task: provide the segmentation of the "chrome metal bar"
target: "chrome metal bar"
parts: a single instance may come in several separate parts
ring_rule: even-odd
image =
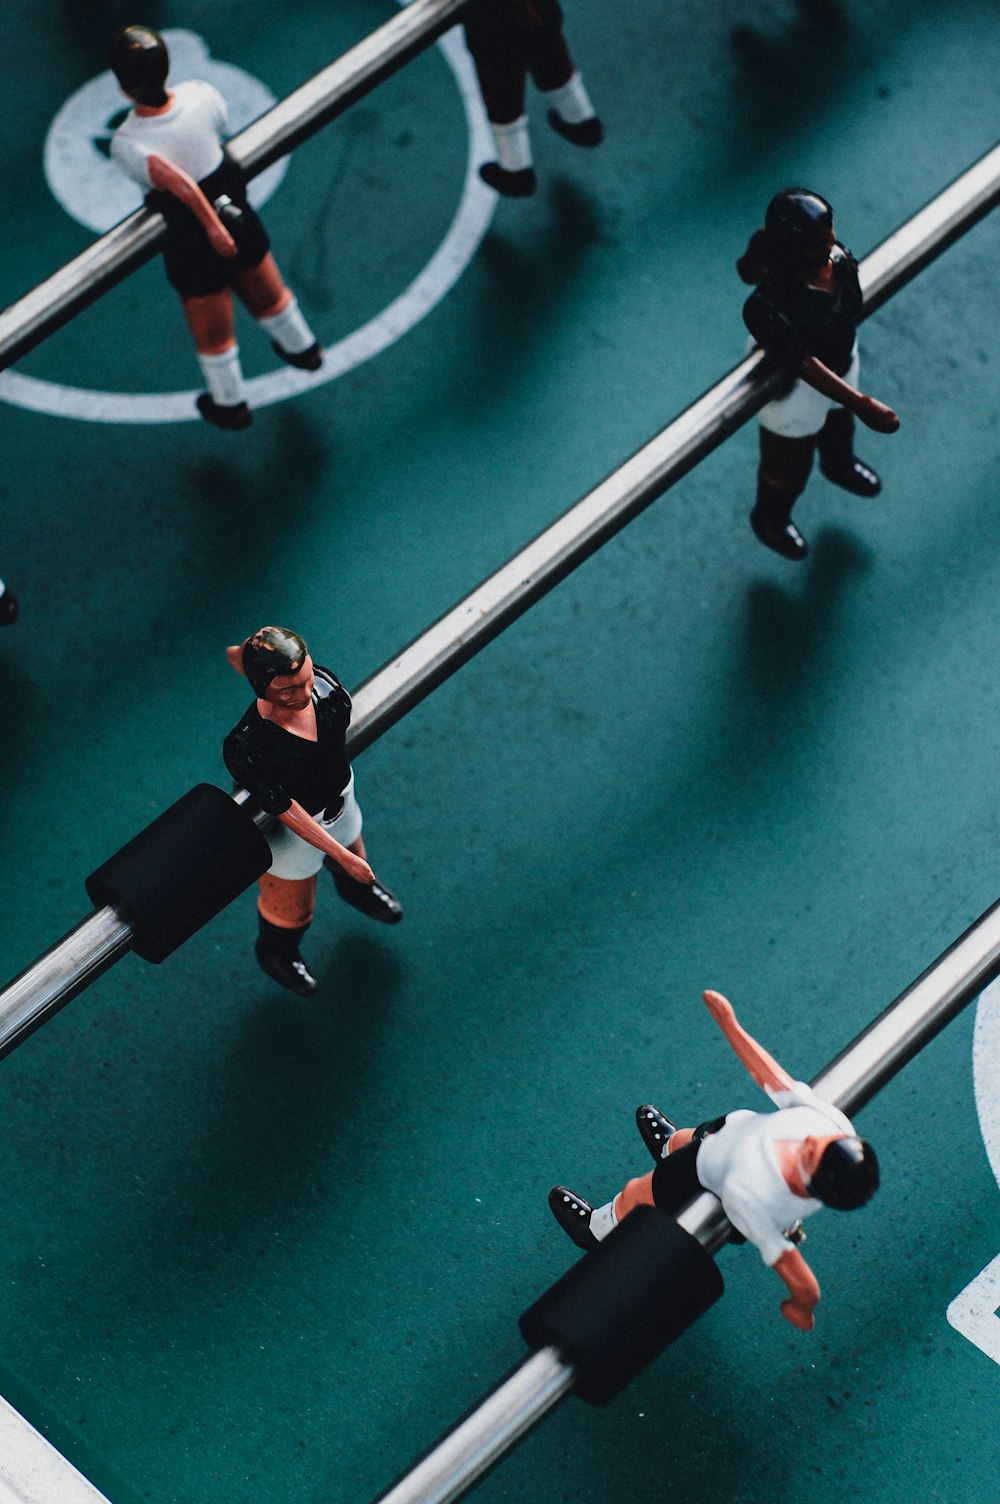
[[[399,1481],[379,1497],[378,1504],[449,1504],[471,1486],[573,1387],[574,1370],[553,1347],[545,1347],[530,1356]]]
[[[771,396],[781,379],[759,352],[752,354],[535,539],[354,691],[354,714],[347,742],[349,754],[355,757],[436,688],[752,416]],[[989,153],[866,258],[861,265],[862,282],[881,303],[1000,199],[1000,146]],[[403,14],[437,5],[436,20],[442,20],[442,0],[417,0]],[[32,967],[17,980],[26,986]],[[0,1012],[5,1005],[6,991],[0,991]],[[249,800],[246,790],[235,797]]]
[[[1000,973],[1000,902],[992,906],[868,1027],[813,1079],[812,1085],[822,1097],[851,1115],[866,1103]],[[452,1504],[550,1408],[572,1388],[575,1370],[553,1349],[543,1349],[553,1381],[553,1397],[533,1415],[525,1405],[521,1425],[493,1435],[491,1428],[498,1424],[489,1403],[503,1388],[474,1410],[387,1493],[378,1497],[379,1504]],[[727,1240],[731,1228],[716,1197],[705,1191],[682,1209],[676,1221],[714,1255]],[[480,1468],[471,1464],[479,1456],[488,1459]],[[461,1434],[461,1445],[451,1444]]]
[[[781,375],[770,370],[762,353],[754,353],[733,370],[556,521],[358,688],[348,746],[353,754],[363,750],[667,490],[759,410],[780,387]],[[989,152],[866,257],[860,265],[867,317],[1000,201],[1000,145]]]
[[[131,945],[132,925],[111,905],[90,914],[6,986],[0,994],[0,1058],[6,1056],[69,1001],[112,965]]]
[[[448,29],[468,0],[410,0],[395,16],[231,139],[227,149],[252,177],[345,111]],[[0,314],[0,370],[6,369],[155,254],[166,228],[162,215],[141,208]]]

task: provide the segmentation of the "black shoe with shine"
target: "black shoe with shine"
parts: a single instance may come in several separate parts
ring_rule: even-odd
[[[791,521],[769,518],[756,507],[750,514],[750,525],[758,540],[781,556],[791,560],[802,560],[808,555],[808,544]]]
[[[319,343],[315,342],[305,350],[300,352],[287,351],[276,342],[272,340],[272,349],[284,362],[293,367],[309,371],[316,371],[323,365],[323,351]]]
[[[593,1209],[587,1201],[564,1186],[553,1187],[548,1196],[548,1204],[559,1225],[580,1249],[589,1250],[597,1246],[599,1241],[590,1229],[590,1219]]]
[[[312,996],[318,987],[316,981],[309,971],[299,951],[299,944],[308,926],[291,929],[282,929],[259,917],[259,934],[255,946],[255,956],[262,970],[282,987],[302,997]]]
[[[371,885],[359,882],[350,877],[332,858],[326,857],[323,865],[331,872],[339,897],[366,916],[384,924],[397,924],[402,920],[404,911],[398,899],[376,879]]]
[[[534,170],[530,168],[517,171],[508,171],[495,162],[486,162],[479,167],[479,175],[482,181],[502,196],[513,198],[522,198],[530,196],[536,192],[537,180]]]
[[[565,120],[553,109],[548,111],[548,122],[553,130],[572,144],[583,147],[596,147],[603,141],[604,135],[603,122],[595,115],[581,122],[574,123]]]
[[[196,400],[197,409],[204,420],[223,431],[241,431],[247,429],[252,423],[252,413],[245,401],[234,405],[225,405],[217,404],[208,392],[199,395]]]
[[[652,1104],[643,1104],[636,1109],[636,1123],[643,1142],[654,1159],[658,1161],[667,1157],[667,1143],[671,1135],[675,1130],[675,1125]]]
[[[855,495],[869,498],[878,495],[882,488],[881,480],[875,471],[852,455],[848,459],[834,463],[825,463],[821,455],[820,464],[821,473],[833,484]]]

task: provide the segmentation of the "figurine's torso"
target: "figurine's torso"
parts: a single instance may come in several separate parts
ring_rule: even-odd
[[[255,701],[223,742],[223,758],[230,772],[270,814],[284,813],[293,798],[311,815],[326,811],[332,818],[338,811],[351,774],[345,751],[345,739],[351,716],[351,699],[345,688],[330,671],[316,664],[312,697],[316,715],[316,741],[308,740],[260,716]]]
[[[218,169],[223,160],[221,137],[226,125],[227,107],[221,95],[210,85],[202,81],[194,80],[176,85],[171,91],[173,98],[169,109],[155,115],[140,115],[133,109],[111,140],[112,157],[123,171],[146,189],[152,187],[146,162],[150,155],[160,155],[198,183]]]
[[[848,250],[838,243],[831,253],[832,278],[830,290],[809,285],[796,277],[780,277],[767,274],[745,303],[743,313],[744,321],[757,343],[780,358],[796,365],[811,354],[842,376],[849,367],[863,302],[856,261]]]

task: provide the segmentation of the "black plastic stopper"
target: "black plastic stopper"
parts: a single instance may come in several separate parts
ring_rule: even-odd
[[[259,877],[271,864],[270,846],[247,812],[223,791],[211,784],[197,784],[86,879],[87,894],[96,907],[115,905],[134,926],[133,950],[146,961],[161,962]]]
[[[708,1309],[723,1292],[723,1279],[714,1261],[697,1240],[677,1225],[670,1215],[653,1207],[640,1206],[520,1317],[520,1327],[525,1340],[534,1350],[552,1344],[577,1370],[575,1393],[592,1404],[605,1404],[615,1397],[646,1365]]]

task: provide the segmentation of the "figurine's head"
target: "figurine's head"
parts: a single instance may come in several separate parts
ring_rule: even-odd
[[[769,270],[780,272],[805,270],[813,266],[824,266],[834,243],[833,210],[828,201],[810,190],[802,188],[788,188],[777,194],[768,205],[765,218],[765,243],[764,258]]]
[[[278,626],[264,626],[248,637],[243,645],[241,659],[243,671],[258,697],[264,700],[273,679],[298,675],[308,658],[308,649],[303,639],[293,632]]]
[[[162,37],[154,29],[139,25],[131,25],[118,32],[112,43],[109,56],[110,65],[123,92],[140,104],[158,106],[166,102],[165,84],[169,69],[169,55]]]
[[[833,1209],[847,1210],[856,1209],[866,1204],[878,1187],[880,1179],[878,1162],[874,1150],[866,1141],[854,1136],[842,1136],[828,1142],[822,1152],[818,1162],[809,1175],[807,1188],[810,1195]]]

